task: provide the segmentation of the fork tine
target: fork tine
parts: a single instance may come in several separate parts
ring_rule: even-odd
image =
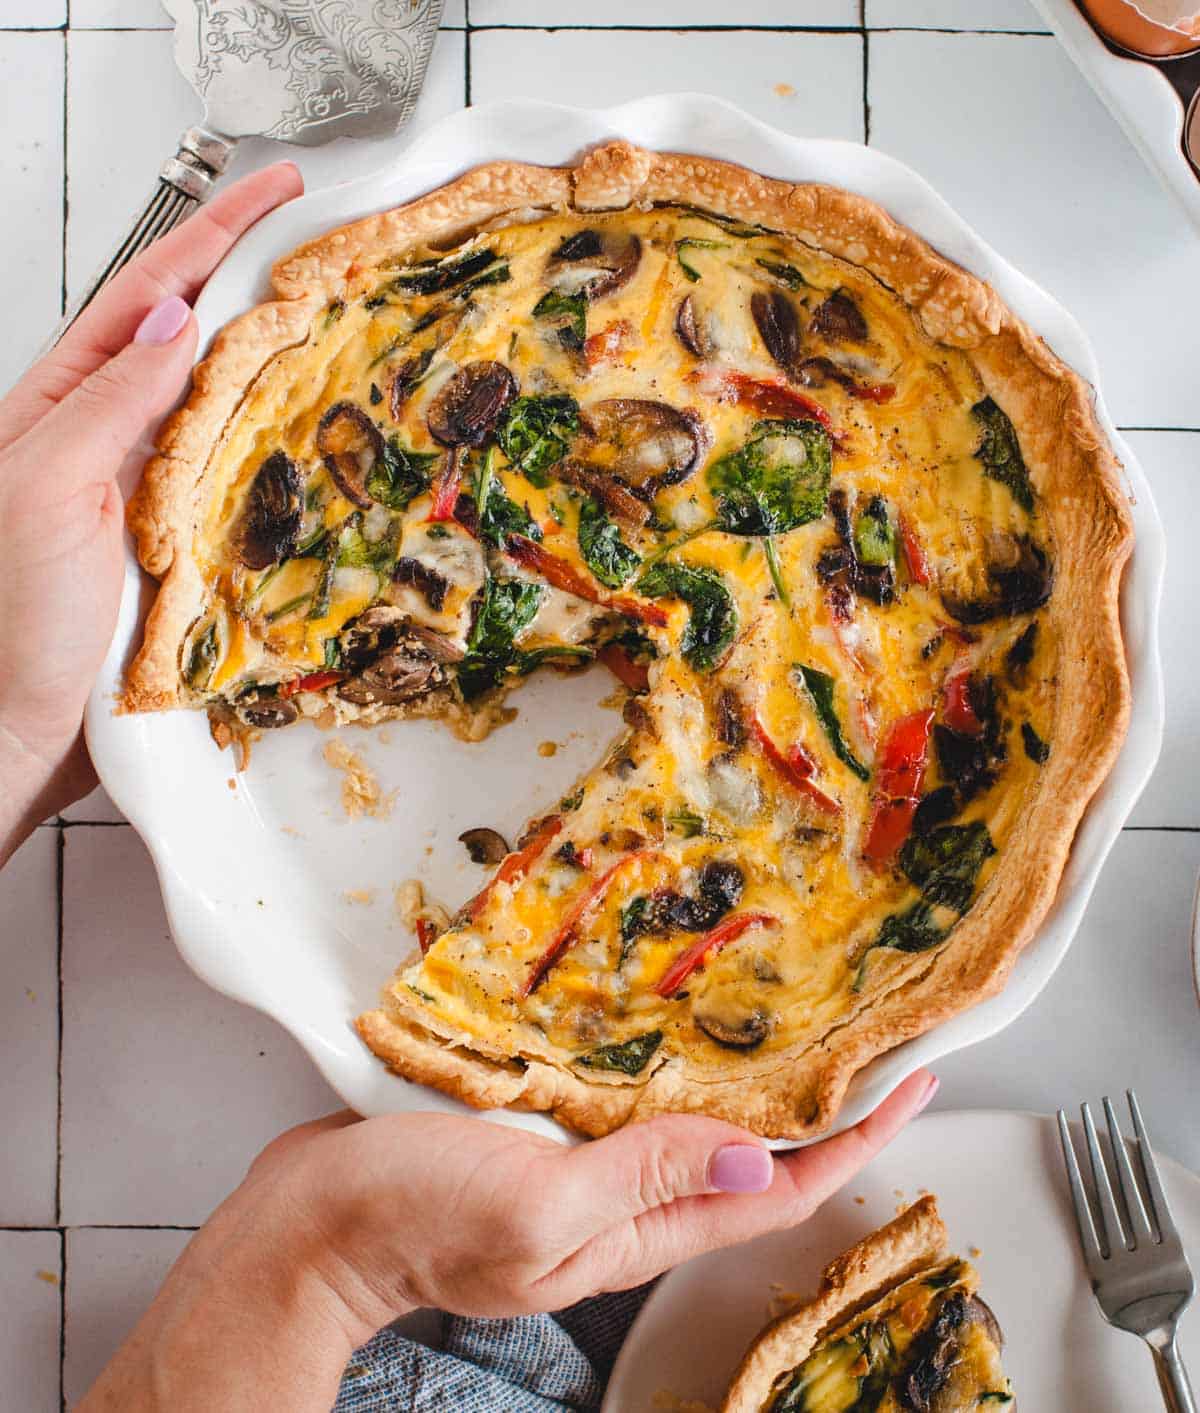
[[[1064,1110],[1058,1109],[1057,1114],[1059,1133],[1072,1201],[1086,1265],[1091,1270],[1105,1258],[1097,1236],[1090,1205],[1082,1179],[1073,1143]]]
[[[1135,1092],[1130,1089],[1125,1092],[1132,1117],[1139,1155],[1150,1201],[1151,1213],[1161,1241],[1176,1234],[1174,1223],[1161,1182],[1151,1146],[1146,1134]]]
[[[1085,1102],[1080,1106],[1097,1198],[1097,1211],[1101,1232],[1101,1238],[1106,1254],[1111,1256],[1118,1246],[1127,1249],[1128,1245],[1092,1117],[1089,1104]]]
[[[1124,1201],[1135,1250],[1139,1239],[1157,1240],[1142,1202],[1141,1194],[1131,1167],[1125,1142],[1109,1098],[1105,1096],[1102,1102],[1116,1168],[1117,1183]]]

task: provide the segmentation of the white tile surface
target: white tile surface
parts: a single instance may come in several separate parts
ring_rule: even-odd
[[[866,24],[873,29],[891,27],[996,31],[1034,31],[1047,32],[1047,26],[1028,0],[865,0]]]
[[[890,32],[870,39],[871,144],[913,165],[999,251],[1054,294],[1077,316],[1096,344],[1106,401],[1118,425],[1191,426],[1200,421],[1197,374],[1200,363],[1200,240],[1052,38]]]
[[[0,1375],[0,1407],[8,1413],[59,1413],[59,1337],[61,1258],[61,1239],[57,1232],[0,1232]]]
[[[0,28],[52,28],[65,24],[67,17],[67,0],[0,0]]]
[[[477,104],[523,92],[553,101],[603,107],[652,93],[688,90],[709,92],[729,100],[780,128],[809,135],[862,140],[862,37],[852,34],[797,33],[785,35],[757,32],[669,34],[608,31],[513,32],[496,30],[472,35],[472,98]],[[777,85],[793,90],[785,95],[776,92]]]
[[[124,817],[102,786],[98,785],[88,795],[63,811],[63,818],[73,823],[101,823],[108,824],[124,822]]]
[[[253,1156],[281,1129],[342,1107],[295,1043],[273,1022],[214,993],[188,971],[171,942],[150,860],[131,828],[78,828],[65,831],[63,976],[64,994],[62,1211],[65,1224],[199,1224],[240,1179]]]
[[[5,136],[0,148],[0,184],[7,214],[3,233],[6,337],[0,343],[0,390],[6,390],[23,370],[59,316],[61,295],[62,169],[63,160],[62,117],[64,39],[60,34],[0,32],[0,130]]]
[[[4,1133],[0,1163],[0,1226],[52,1225],[56,1220],[58,997],[57,972],[57,831],[42,827],[24,844],[0,875],[0,1132]]]
[[[72,29],[100,28],[171,28],[172,21],[160,0],[72,0],[70,22]]]
[[[1130,821],[1135,825],[1200,828],[1200,656],[1197,652],[1195,605],[1200,602],[1200,557],[1195,552],[1195,528],[1200,522],[1200,432],[1139,432],[1127,436],[1152,485],[1157,507],[1164,523],[1167,541],[1167,565],[1160,638],[1165,677],[1166,719],[1163,750],[1157,769]]]
[[[76,1230],[68,1233],[66,1244],[66,1333],[64,1354],[63,1387],[67,1406],[74,1406],[90,1387],[150,1303],[167,1272],[190,1238],[191,1232],[173,1230]]]
[[[68,281],[72,291],[92,275],[150,194],[159,167],[184,129],[202,117],[199,101],[175,66],[171,53],[172,36],[164,31],[80,32],[70,36],[69,99],[72,111],[89,114],[88,121],[69,125],[70,215],[68,225]],[[313,150],[249,139],[242,143],[229,170],[232,175],[284,158],[297,162],[312,187],[347,180],[383,166],[404,148],[414,128],[464,106],[464,34],[452,31],[441,34],[431,60],[421,98],[409,129],[386,142],[370,143],[346,140]],[[121,72],[122,84],[114,90],[112,73]]]
[[[675,26],[854,26],[859,23],[858,0],[764,0],[746,0],[733,10],[724,0],[611,0],[600,6],[592,0],[471,0],[471,24],[476,27],[489,25],[670,27]]]
[[[1127,1087],[1137,1088],[1151,1134],[1160,1148],[1195,1170],[1200,1169],[1200,1135],[1193,1098],[1200,1067],[1200,1016],[1190,968],[1190,913],[1200,858],[1200,834],[1126,831],[1119,838],[1067,957],[1041,996],[1025,1014],[1001,1034],[934,1066],[943,1083],[935,1104],[943,1109],[992,1107],[1049,1112],[1107,1094],[1116,1098]]]

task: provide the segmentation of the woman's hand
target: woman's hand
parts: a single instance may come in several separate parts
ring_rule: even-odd
[[[147,430],[174,404],[186,382],[196,349],[197,329],[189,304],[238,237],[269,210],[299,194],[303,184],[295,166],[285,162],[238,181],[127,268],[100,294],[52,352],[29,371],[0,404],[0,715],[0,866],[35,824],[85,794],[95,781],[81,737],[82,710],[111,639],[121,592],[123,502],[117,478],[125,462],[141,451]]]
[[[292,1130],[264,1150],[241,1185],[191,1243],[141,1322],[80,1409],[171,1410],[175,1413],[255,1406],[327,1413],[350,1353],[396,1316],[423,1305],[481,1317],[557,1310],[591,1294],[634,1287],[691,1256],[801,1222],[866,1164],[934,1095],[937,1080],[920,1070],[859,1125],[823,1143],[773,1158],[761,1141],[724,1122],[692,1116],[662,1116],[575,1148],[476,1119],[412,1114],[361,1120],[344,1113]]]

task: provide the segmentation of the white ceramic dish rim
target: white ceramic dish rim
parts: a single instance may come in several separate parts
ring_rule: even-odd
[[[1097,362],[1081,327],[1056,301],[992,250],[923,179],[895,159],[853,143],[798,138],[769,127],[725,102],[695,93],[650,97],[609,110],[585,110],[521,99],[466,110],[432,125],[374,176],[313,192],[259,222],[220,268],[197,303],[202,349],[227,319],[244,307],[248,272],[265,298],[270,262],[299,242],[351,219],[401,203],[484,161],[505,157],[544,163],[560,163],[604,138],[624,137],[646,146],[725,158],[786,179],[822,181],[855,189],[877,201],[942,252],[983,278],[1094,388]],[[445,1095],[394,1078],[361,1046],[344,1021],[337,1035],[299,979],[284,988],[253,945],[260,922],[243,898],[223,900],[210,880],[238,862],[232,843],[219,835],[197,839],[187,811],[156,770],[147,719],[113,715],[112,703],[147,606],[149,588],[130,551],[118,628],[86,715],[87,739],[102,782],[149,848],[160,881],[171,930],[184,960],[211,986],[274,1017],[293,1034],[343,1101],[364,1115],[411,1109],[473,1113]],[[1032,1003],[1053,974],[1074,935],[1105,858],[1153,769],[1163,737],[1163,690],[1156,628],[1165,557],[1163,531],[1144,475],[1096,393],[1096,413],[1126,467],[1138,542],[1122,590],[1122,618],[1135,702],[1129,735],[1117,763],[1081,823],[1055,903],[1037,938],[1018,959],[1005,991],[877,1059],[855,1078],[835,1127],[857,1122],[913,1070],[997,1033]],[[543,1116],[502,1111],[488,1117],[560,1138],[565,1131]]]

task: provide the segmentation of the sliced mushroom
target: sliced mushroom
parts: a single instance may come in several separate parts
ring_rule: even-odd
[[[367,414],[353,403],[343,401],[335,404],[323,414],[317,428],[316,443],[331,476],[343,494],[356,505],[365,509],[374,504],[366,489],[366,483],[377,461],[384,453],[384,437]]]
[[[447,676],[444,666],[435,659],[421,639],[410,633],[376,659],[358,675],[339,686],[338,693],[344,700],[360,705],[392,705],[407,702],[445,685]]]
[[[716,713],[718,738],[726,745],[736,748],[742,745],[747,737],[744,710],[740,699],[736,692],[729,688],[723,688],[718,696]]]
[[[869,336],[866,321],[854,300],[846,290],[838,289],[828,296],[813,312],[809,325],[809,331],[831,341],[865,342]]]
[[[591,302],[617,291],[632,278],[640,262],[641,244],[638,236],[612,228],[602,230],[586,229],[567,237],[551,255],[547,265],[547,279],[552,288],[565,295],[582,294]]]
[[[511,851],[503,836],[493,829],[480,827],[467,830],[458,836],[459,840],[466,848],[471,861],[477,864],[492,866],[499,864]]]
[[[392,576],[395,583],[413,587],[421,594],[432,611],[438,613],[443,611],[449,587],[448,581],[439,573],[414,557],[402,557],[397,560]]]
[[[762,340],[772,358],[786,374],[791,375],[799,360],[801,348],[801,334],[800,323],[793,303],[783,291],[774,290],[769,292],[759,291],[753,294],[751,300],[751,313]]]
[[[569,457],[559,464],[556,473],[559,479],[565,483],[574,485],[599,499],[610,514],[626,524],[639,528],[650,518],[650,507],[606,471]]]
[[[976,598],[966,599],[952,592],[943,591],[943,602],[948,613],[960,623],[975,625],[997,618],[1032,612],[1046,602],[1054,585],[1053,565],[1045,551],[1029,537],[995,531],[988,538],[985,563],[989,592]]]
[[[979,1325],[998,1350],[1003,1340],[995,1316],[982,1300],[959,1290],[946,1296],[930,1328],[919,1338],[916,1359],[899,1380],[896,1391],[900,1407],[911,1413],[956,1413],[962,1409],[976,1406],[980,1394],[988,1391],[988,1384],[979,1382],[986,1374],[977,1368],[976,1361],[963,1358],[964,1341],[972,1325]]]
[[[360,614],[343,629],[339,642],[341,661],[349,671],[357,673],[389,652],[404,640],[439,664],[459,661],[463,651],[444,636],[410,621],[400,608],[379,603]]]
[[[751,1049],[762,1043],[770,1032],[771,1027],[768,1017],[759,1009],[736,1018],[725,1017],[715,1014],[696,1014],[693,1018],[697,1027],[723,1048],[738,1049]]]
[[[244,724],[258,729],[273,729],[288,725],[298,719],[300,713],[295,701],[271,693],[252,691],[243,695],[235,705],[235,713]]]
[[[708,440],[706,430],[692,411],[682,411],[662,402],[643,399],[617,398],[595,403],[581,413],[581,435],[576,446],[580,457],[594,470],[614,476],[639,497],[650,499],[664,486],[682,482],[697,466]]]
[[[677,309],[674,329],[679,340],[686,350],[699,358],[709,358],[714,351],[707,330],[697,315],[694,298],[689,294],[682,299]]]
[[[302,479],[296,464],[280,449],[272,454],[261,465],[252,483],[238,524],[237,537],[237,553],[243,564],[254,570],[265,569],[291,554],[295,550],[303,515]]]
[[[446,446],[480,447],[487,441],[502,413],[517,394],[517,380],[504,364],[489,360],[480,360],[466,365],[446,383],[432,400],[427,413],[427,424],[434,439]]]

